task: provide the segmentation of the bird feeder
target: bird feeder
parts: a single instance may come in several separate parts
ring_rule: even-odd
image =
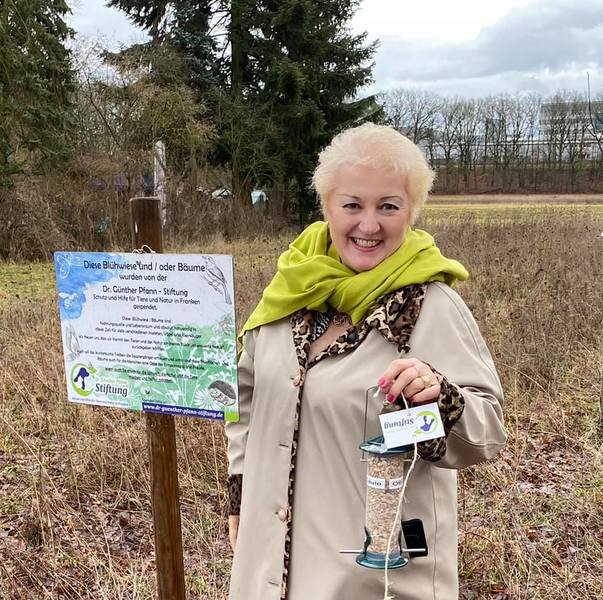
[[[405,464],[412,450],[412,445],[388,450],[383,443],[383,438],[378,437],[369,439],[360,445],[360,449],[365,453],[367,468],[366,491],[365,540],[363,549],[356,558],[357,563],[366,567],[378,569],[385,568],[389,540],[396,516],[400,493],[403,485]],[[400,519],[396,525],[387,563],[390,569],[401,568],[407,564],[408,556],[402,551],[404,546]]]
[[[403,523],[400,514],[394,527],[407,468],[412,460],[414,446],[410,445],[387,449],[383,437],[373,437],[366,440],[367,416],[370,389],[367,393],[365,412],[364,442],[360,445],[367,468],[366,492],[365,535],[364,547],[357,555],[356,562],[365,567],[376,569],[393,569],[404,567],[413,556],[427,556],[427,548],[422,523],[417,518]],[[411,539],[416,548],[408,549],[406,537]],[[392,410],[391,405],[384,405],[383,413]],[[390,536],[392,541],[388,551]],[[395,531],[392,537],[392,527]]]

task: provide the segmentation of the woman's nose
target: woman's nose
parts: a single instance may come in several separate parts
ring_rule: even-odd
[[[358,228],[360,232],[366,235],[374,234],[379,231],[380,225],[377,216],[378,215],[366,213],[368,214],[363,215],[358,225]]]

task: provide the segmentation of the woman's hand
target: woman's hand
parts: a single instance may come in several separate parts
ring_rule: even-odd
[[[229,539],[232,551],[234,552],[235,549],[238,532],[240,517],[239,515],[229,515],[228,519],[229,535]]]
[[[432,402],[438,398],[441,390],[441,384],[440,380],[428,365],[414,358],[409,359],[395,359],[389,366],[378,381],[378,385],[381,391],[386,394],[386,400],[391,403],[402,394],[414,405],[427,402]]]

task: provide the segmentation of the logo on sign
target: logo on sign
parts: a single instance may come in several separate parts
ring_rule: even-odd
[[[86,398],[90,396],[93,392],[110,397],[113,396],[120,396],[124,398],[128,397],[129,391],[128,386],[123,384],[111,382],[110,383],[100,382],[96,380],[97,370],[90,364],[77,363],[72,367],[70,375],[70,381],[72,389],[81,397]]]
[[[430,411],[420,411],[416,416],[415,425],[416,423],[419,427],[415,430],[415,434],[428,433],[432,432],[437,427],[438,421],[437,415]]]
[[[94,376],[96,372],[96,369],[90,365],[85,365],[82,363],[77,363],[71,368],[70,379],[72,389],[81,397],[88,397],[94,391]]]

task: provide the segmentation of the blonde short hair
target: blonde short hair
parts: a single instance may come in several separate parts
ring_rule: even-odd
[[[402,176],[411,206],[411,224],[415,221],[432,187],[436,174],[429,166],[421,149],[406,137],[390,127],[367,122],[359,126],[347,129],[335,136],[329,145],[321,151],[312,179],[312,187],[316,190],[324,211],[324,203],[333,186],[333,180],[338,170],[343,166],[354,166],[361,165],[370,167],[391,169]]]

